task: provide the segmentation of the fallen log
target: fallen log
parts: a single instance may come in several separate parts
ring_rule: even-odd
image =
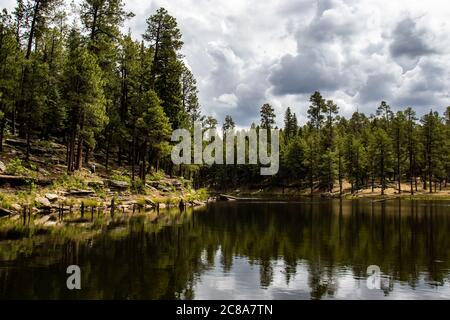
[[[74,196],[83,197],[87,197],[95,194],[96,193],[92,190],[84,190],[72,189],[67,191],[67,195]]]
[[[13,215],[13,212],[11,211],[0,207],[0,217],[10,216]]]
[[[27,185],[31,183],[32,182],[38,185],[45,186],[45,185],[49,185],[53,183],[54,179],[46,178],[40,179],[32,177],[26,176],[18,176],[4,175],[0,175],[0,185],[5,185],[7,184],[11,186],[18,186]]]
[[[222,194],[220,195],[219,196],[219,200],[224,201],[235,201],[239,198],[233,196]]]

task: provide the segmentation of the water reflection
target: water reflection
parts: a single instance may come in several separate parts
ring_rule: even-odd
[[[217,203],[196,211],[174,212],[157,218],[146,216],[134,217],[123,226],[91,236],[78,238],[55,236],[46,236],[15,242],[0,242],[0,299],[21,298],[154,299],[339,299],[450,298],[450,249],[450,202],[394,201],[379,203],[367,201],[331,201],[307,200],[302,202]],[[82,291],[70,292],[65,287],[65,268],[70,264],[79,264],[82,270]],[[378,265],[382,271],[379,290],[369,290],[366,285],[368,265]]]

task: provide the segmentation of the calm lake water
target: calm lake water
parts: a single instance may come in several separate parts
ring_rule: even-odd
[[[99,231],[81,232],[66,230],[65,235],[53,234],[16,241],[0,241],[0,299],[256,299],[450,299],[450,202],[410,201],[391,200],[385,203],[372,203],[368,201],[306,200],[297,202],[220,202],[194,211],[190,209],[182,213],[178,209],[158,216],[154,213],[131,218]],[[82,273],[82,290],[74,292],[66,289],[66,267],[73,264],[80,265]],[[379,266],[381,273],[368,279],[367,268],[371,265]]]

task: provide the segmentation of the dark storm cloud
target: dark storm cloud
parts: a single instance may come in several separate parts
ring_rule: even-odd
[[[310,93],[319,90],[330,91],[335,90],[347,81],[343,78],[338,67],[328,62],[326,57],[316,50],[311,51],[300,54],[296,56],[288,55],[284,56],[280,61],[279,65],[275,67],[269,79],[273,86],[273,92],[277,95]]]
[[[378,73],[369,76],[366,82],[362,88],[359,92],[359,101],[364,104],[365,103],[378,102],[382,100],[388,100],[392,97],[395,86],[396,81],[393,75],[388,73],[384,74],[382,73]]]
[[[424,56],[431,54],[436,53],[436,50],[430,47],[426,40],[426,30],[418,28],[416,22],[412,18],[408,17],[399,22],[393,32],[393,40],[390,46],[390,54],[394,57],[406,56],[410,58],[416,58]]]

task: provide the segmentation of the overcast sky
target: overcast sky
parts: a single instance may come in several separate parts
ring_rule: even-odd
[[[137,15],[127,23],[136,38],[144,32],[146,18],[163,5],[178,21],[185,44],[183,50],[186,60],[198,81],[203,112],[214,116],[221,122],[226,114],[230,114],[240,126],[248,126],[254,121],[259,121],[259,107],[267,101],[275,107],[280,125],[285,108],[289,106],[296,112],[302,123],[305,119],[309,97],[316,90],[321,91],[325,98],[336,100],[343,115],[348,116],[358,109],[369,114],[374,113],[381,100],[386,100],[395,110],[408,106],[414,107],[421,115],[432,108],[442,112],[450,103],[450,27],[449,23],[450,7],[447,0],[392,0],[388,1],[370,0],[275,0],[268,1],[221,0],[125,0],[126,8]],[[3,6],[12,7],[16,1],[10,0],[0,0]]]

